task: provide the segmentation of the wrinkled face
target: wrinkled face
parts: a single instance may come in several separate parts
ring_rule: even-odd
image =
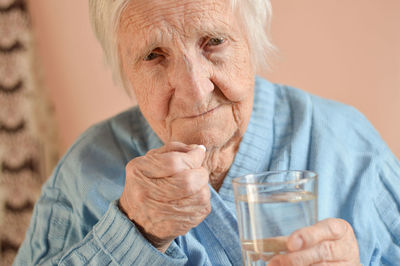
[[[254,77],[255,73],[251,63],[248,44],[226,0],[135,0],[130,2],[122,13],[118,31],[118,47],[125,76],[132,86],[140,109],[150,125],[163,142],[178,141],[188,144],[204,144],[208,149],[222,147],[231,140],[243,135],[247,127],[252,108]]]

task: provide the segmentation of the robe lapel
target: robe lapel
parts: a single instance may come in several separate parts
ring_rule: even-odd
[[[204,221],[204,223],[209,230],[211,231],[218,241],[217,245],[220,245],[227,255],[233,266],[234,265],[242,265],[242,257],[240,244],[240,240],[238,230],[237,220],[231,209],[226,206],[224,202],[218,194],[214,189],[210,187],[211,191],[211,197],[212,211]]]

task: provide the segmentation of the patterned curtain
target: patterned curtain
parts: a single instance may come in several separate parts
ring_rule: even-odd
[[[38,69],[33,48],[33,38],[30,19],[28,12],[26,0],[0,0],[0,265],[11,265],[19,246],[23,240],[31,215],[34,204],[40,192],[40,188],[58,159],[55,125],[53,121],[53,112],[45,93],[43,86],[39,86]]]

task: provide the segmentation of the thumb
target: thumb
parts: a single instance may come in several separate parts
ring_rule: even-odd
[[[203,145],[202,145],[193,144],[189,145],[190,149],[187,153],[191,161],[191,166],[192,164],[193,168],[200,168],[202,165],[205,158],[206,152],[206,147]]]

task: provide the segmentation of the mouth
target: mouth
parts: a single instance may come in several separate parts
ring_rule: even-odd
[[[190,116],[184,117],[187,118],[195,118],[204,116],[212,113],[216,110],[222,106],[223,105],[219,105],[209,110],[202,113]]]

